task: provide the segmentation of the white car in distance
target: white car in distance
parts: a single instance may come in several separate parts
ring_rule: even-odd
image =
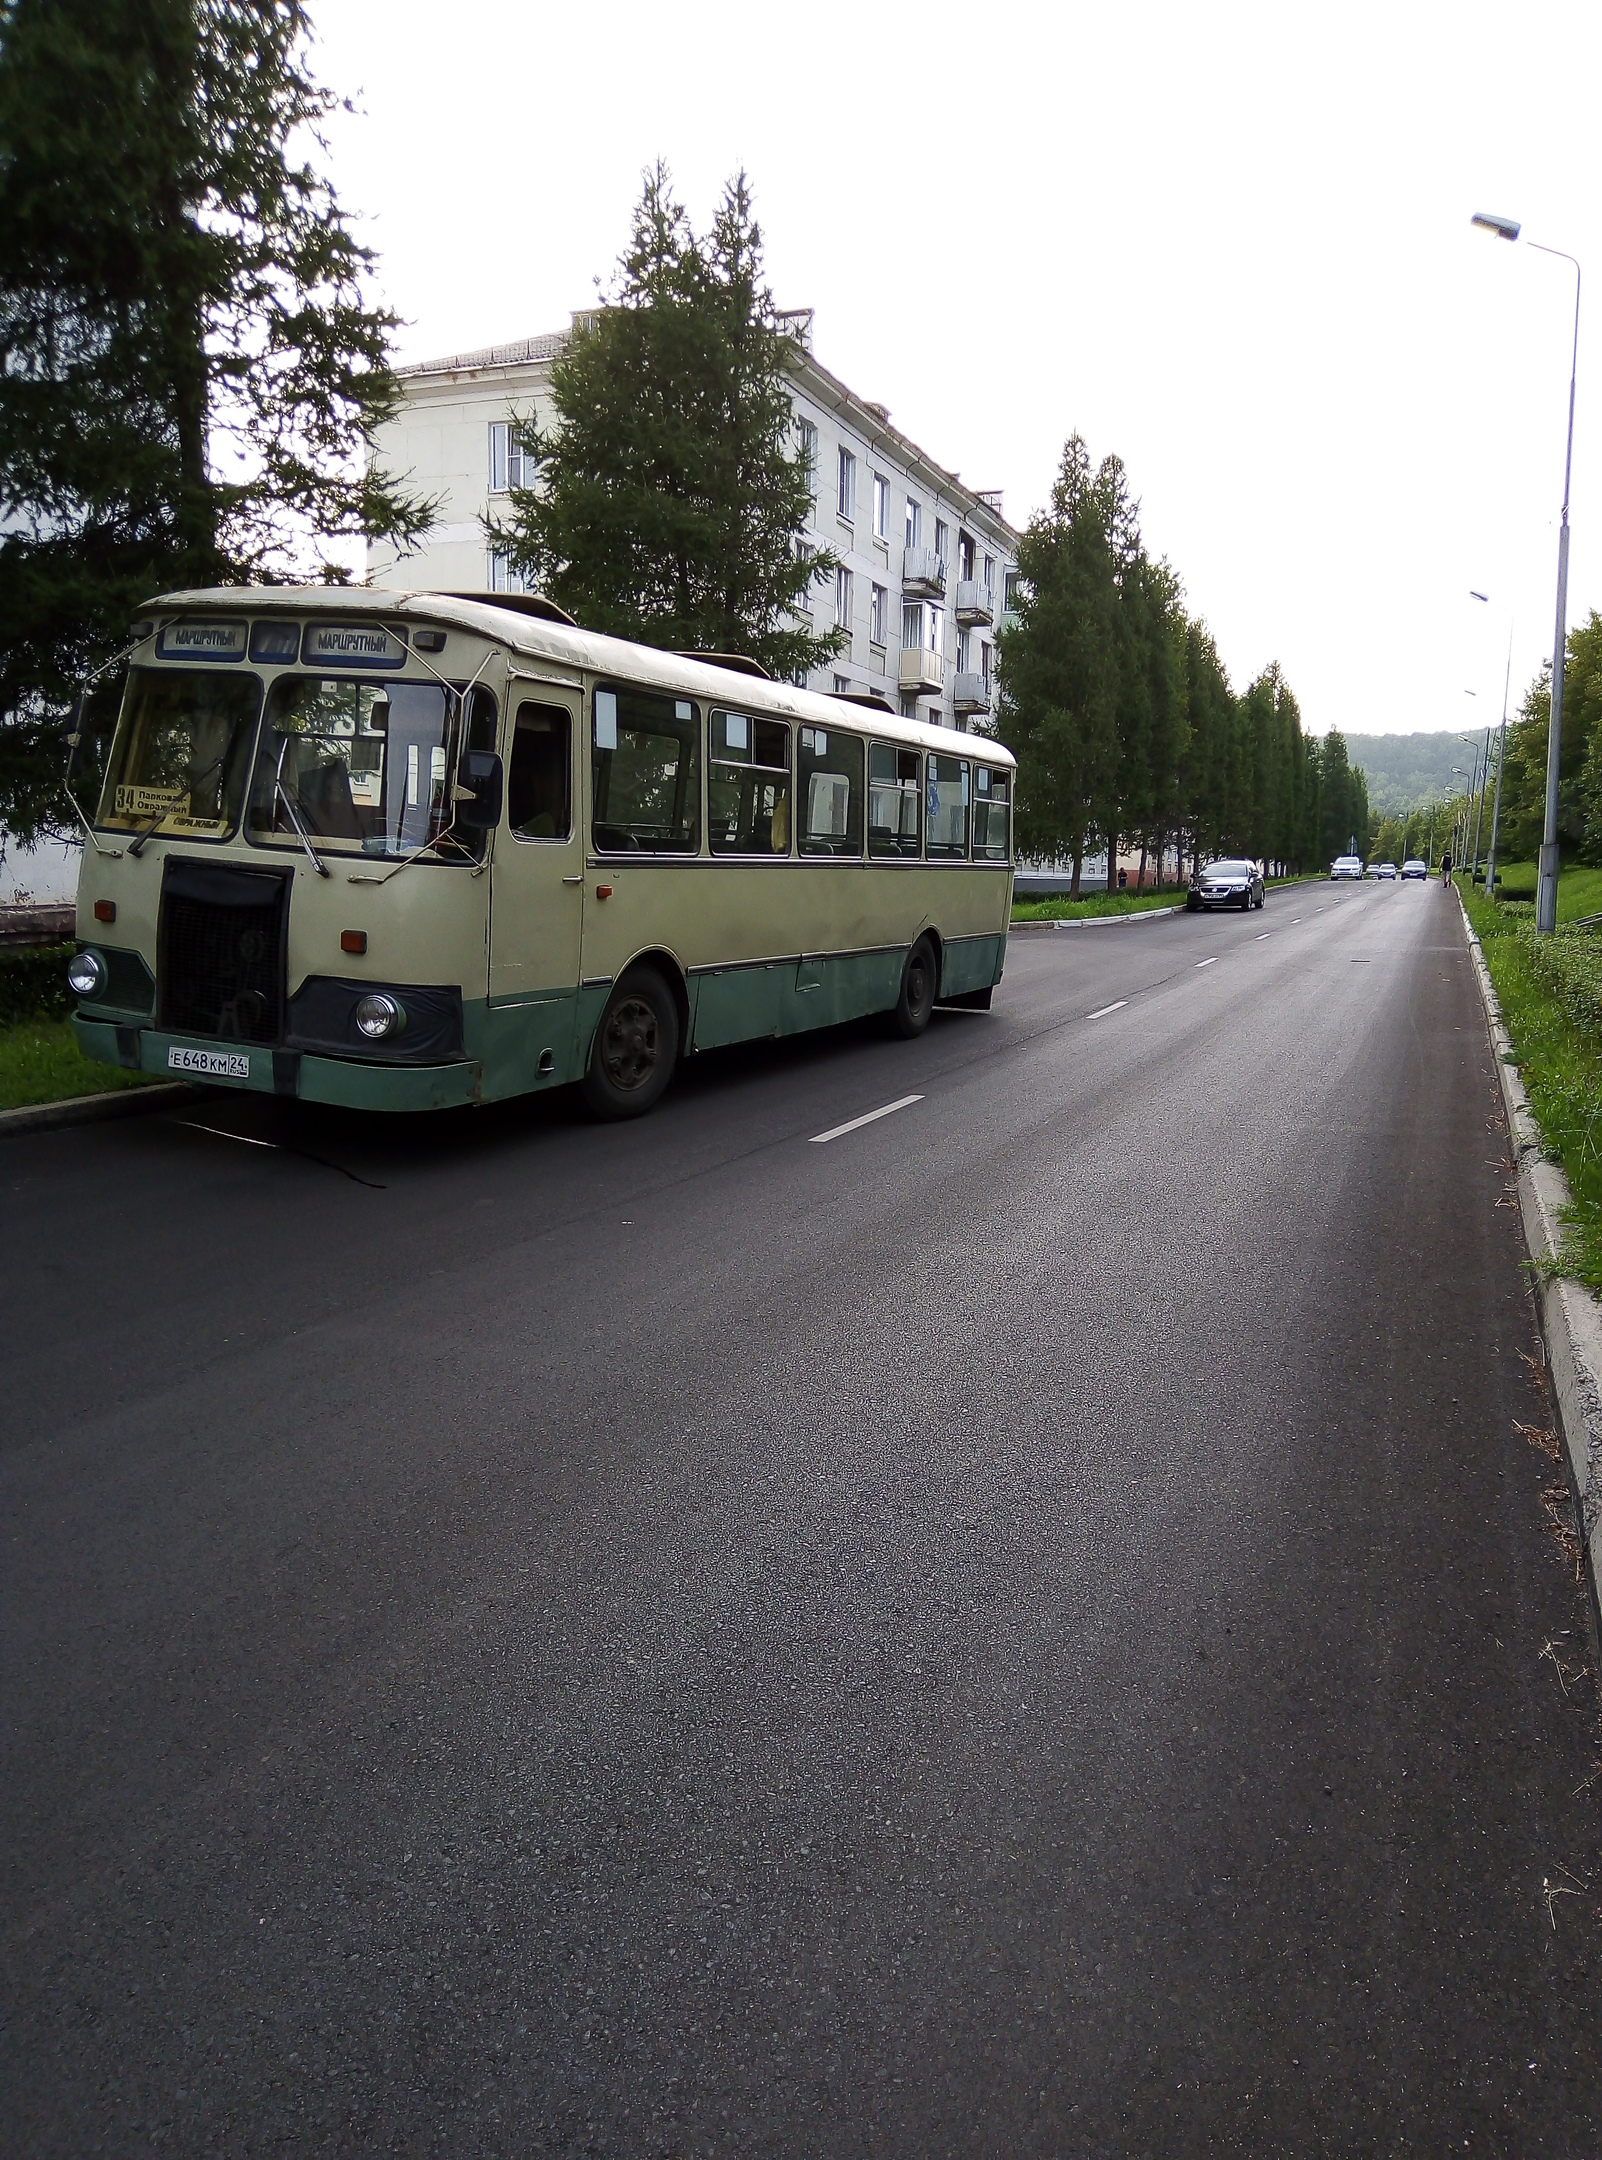
[[[1335,859],[1331,867],[1330,876],[1331,880],[1347,879],[1361,881],[1364,874],[1362,859],[1354,855],[1346,855]]]

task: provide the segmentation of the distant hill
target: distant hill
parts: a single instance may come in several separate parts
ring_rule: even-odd
[[[1424,733],[1377,735],[1346,734],[1350,764],[1364,769],[1370,806],[1382,814],[1400,814],[1467,789],[1467,781],[1453,776],[1452,767],[1472,768],[1474,754],[1470,745],[1451,733]]]

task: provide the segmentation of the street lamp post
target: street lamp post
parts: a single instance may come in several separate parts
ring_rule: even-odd
[[[1556,926],[1559,850],[1557,834],[1562,711],[1566,634],[1566,595],[1569,549],[1569,511],[1581,274],[1578,260],[1562,251],[1536,243],[1525,244],[1567,262],[1576,270],[1576,287],[1564,483],[1560,528],[1544,824],[1538,871],[1536,922],[1537,933],[1552,934]],[[1472,223],[1509,242],[1518,240],[1521,228],[1517,221],[1490,213],[1474,213]]]
[[[1479,771],[1472,850],[1472,878],[1477,880],[1479,869],[1479,855],[1484,799],[1489,777],[1489,754],[1492,729],[1488,727],[1482,756],[1477,752]]]
[[[1498,748],[1497,776],[1493,807],[1493,815],[1487,862],[1485,891],[1494,896],[1500,808],[1505,760],[1507,721],[1507,708],[1510,680],[1512,632],[1510,627],[1510,632]]]

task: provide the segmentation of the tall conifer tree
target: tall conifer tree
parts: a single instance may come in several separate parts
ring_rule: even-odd
[[[834,575],[835,556],[797,541],[810,520],[815,477],[795,439],[789,375],[798,354],[763,281],[761,240],[744,174],[729,183],[710,234],[697,238],[661,164],[646,177],[616,300],[579,329],[551,371],[557,426],[520,430],[537,463],[537,486],[511,492],[509,521],[490,525],[490,538],[516,569],[590,628],[668,648],[741,653],[786,678],[816,667],[838,650],[842,634],[797,619],[812,586]]]
[[[313,140],[335,101],[310,76],[302,0],[0,0],[0,818],[20,837],[50,821],[57,764],[54,720],[85,668],[118,649],[131,611],[154,591],[189,584],[331,571],[322,543],[337,537],[416,538],[433,513],[364,461],[367,444],[398,398],[386,351],[393,318],[363,299],[370,256],[351,235],[329,183],[290,152],[296,138]]]

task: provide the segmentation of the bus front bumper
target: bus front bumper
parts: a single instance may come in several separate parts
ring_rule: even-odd
[[[73,1017],[73,1030],[83,1056],[167,1080],[274,1094],[313,1102],[374,1111],[427,1111],[477,1103],[481,1098],[482,1067],[476,1060],[460,1059],[440,1065],[399,1065],[173,1035],[145,1027]]]

